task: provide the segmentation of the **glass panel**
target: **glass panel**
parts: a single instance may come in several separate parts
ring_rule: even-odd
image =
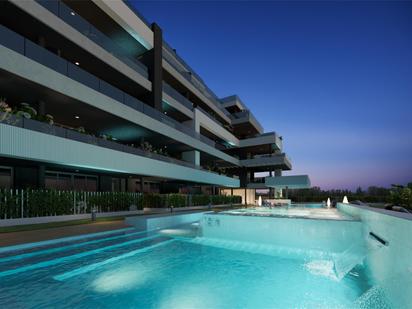
[[[65,190],[71,190],[72,188],[72,182],[71,175],[65,174],[60,174],[51,172],[47,172],[46,175],[45,180],[45,184],[46,188],[50,189]]]
[[[96,177],[92,177],[88,176],[86,179],[86,183],[87,191],[97,191],[97,179]]]
[[[74,183],[74,189],[78,191],[86,191],[87,189],[86,177],[85,176],[81,176],[75,175],[73,185]]]
[[[12,172],[11,168],[0,168],[0,188],[4,188],[8,189],[12,187]]]

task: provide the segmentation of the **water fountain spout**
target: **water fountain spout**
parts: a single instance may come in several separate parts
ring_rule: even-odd
[[[327,208],[330,208],[331,206],[331,202],[329,197],[327,200]]]

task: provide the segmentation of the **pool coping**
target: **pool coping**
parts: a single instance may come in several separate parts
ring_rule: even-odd
[[[407,220],[412,222],[412,214],[409,213],[399,212],[391,210],[384,209],[367,206],[358,205],[349,203],[348,204],[344,203],[338,203],[337,206],[339,205],[350,206],[361,210],[365,210],[378,213],[389,216]]]

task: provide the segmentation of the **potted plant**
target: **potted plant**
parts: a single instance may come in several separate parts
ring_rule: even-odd
[[[37,111],[32,107],[28,103],[22,102],[18,108],[16,114],[18,116],[23,117],[28,119],[35,118],[37,115]]]
[[[6,98],[2,97],[0,97],[0,112],[3,112],[8,113],[12,112],[12,110],[10,106],[6,103]]]

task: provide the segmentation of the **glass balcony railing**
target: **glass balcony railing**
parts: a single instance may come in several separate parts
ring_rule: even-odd
[[[163,83],[163,91],[170,96],[179,102],[186,107],[191,110],[193,109],[193,103],[181,94],[168,84],[164,82]]]
[[[175,69],[187,80],[191,83],[204,95],[210,100],[211,100],[216,107],[223,112],[221,105],[217,96],[202,82],[200,77],[189,67],[183,59],[179,57],[173,49],[163,40],[163,48],[167,51],[163,51],[163,56],[166,61]]]
[[[202,169],[200,167],[190,163],[166,156],[143,150],[143,149],[134,147],[105,139],[82,133],[54,125],[52,125],[38,121],[0,112],[0,122],[9,125],[47,134],[72,140],[85,143],[107,148],[136,155],[142,156],[166,162],[197,169]]]
[[[213,147],[215,146],[215,142],[200,134],[193,129],[180,123],[172,118],[133,97],[119,89],[100,79],[76,65],[69,62],[53,53],[5,27],[0,24],[0,44],[5,46],[33,60],[91,88],[111,98],[167,125],[177,130],[201,141]]]
[[[118,45],[111,39],[101,32],[64,3],[58,0],[35,0],[40,4],[54,14],[94,42],[123,62],[128,66],[146,78],[148,78],[148,68],[138,60],[127,55],[125,50]]]

